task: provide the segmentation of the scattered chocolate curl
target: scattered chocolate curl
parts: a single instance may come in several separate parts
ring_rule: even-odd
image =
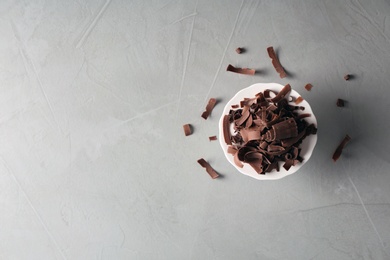
[[[212,179],[215,179],[219,177],[220,175],[213,169],[209,163],[202,158],[197,161],[203,168],[205,168],[207,173],[209,174]]]
[[[268,54],[272,61],[272,63],[276,71],[279,73],[280,77],[281,78],[285,78],[287,75],[278,58],[275,52],[273,47],[271,46],[267,48],[267,50]]]
[[[336,162],[340,157],[342,153],[342,151],[346,145],[351,139],[351,137],[347,134],[336,149],[332,157],[333,161]]]
[[[185,124],[184,126],[183,124],[183,129],[186,137],[187,136],[188,136],[192,134],[192,132],[191,125],[189,124]]]
[[[215,98],[210,98],[207,105],[205,110],[202,114],[201,117],[205,119],[206,121],[207,119],[211,113],[217,101]]]
[[[253,75],[255,74],[255,70],[254,69],[244,68],[237,68],[233,66],[230,64],[229,64],[226,70],[231,72],[247,75]]]

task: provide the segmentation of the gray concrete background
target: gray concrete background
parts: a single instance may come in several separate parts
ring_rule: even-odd
[[[389,100],[390,36],[390,3],[384,0],[314,1],[116,1],[18,1],[2,0],[0,7],[0,259],[390,259],[390,177]],[[225,104],[238,90],[258,82],[290,83],[311,105],[318,119],[318,143],[311,159],[299,172],[278,181],[259,181],[240,174],[226,161],[218,142],[209,142],[208,136],[218,135],[218,120]],[[281,80],[271,65],[265,48],[272,45],[277,49],[282,64],[291,75]],[[352,139],[337,164],[331,160],[332,153],[347,132]],[[228,63],[241,67],[250,67],[261,71],[254,77],[225,72]],[[213,181],[196,162],[202,156],[224,177]],[[221,100],[206,122],[200,116],[210,96]],[[181,126],[185,123],[194,124],[193,136],[185,137]],[[345,108],[335,107],[337,98],[348,100]],[[240,46],[248,50],[240,56],[233,50]],[[343,79],[345,72],[356,77],[348,82]],[[303,88],[309,81],[315,87],[309,92]]]

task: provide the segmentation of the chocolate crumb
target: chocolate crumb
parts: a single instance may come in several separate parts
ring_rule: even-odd
[[[209,141],[213,141],[217,140],[217,138],[214,134],[214,136],[210,136],[209,139]]]
[[[345,103],[343,99],[337,99],[336,105],[339,107],[344,107],[345,105]]]
[[[307,85],[306,83],[305,89],[308,91],[310,91],[312,88],[313,87],[312,84],[308,83]]]
[[[218,178],[219,176],[219,174],[213,169],[209,163],[202,158],[197,161],[202,167],[206,169],[207,173],[209,174],[212,179]]]
[[[245,49],[240,47],[238,47],[238,49],[237,47],[235,51],[239,54],[246,52],[245,51]]]
[[[192,128],[190,124],[185,124],[184,126],[183,124],[183,128],[184,130],[185,136],[188,136],[192,134]]]
[[[344,78],[347,82],[351,77],[351,75],[350,74],[346,74],[344,77]]]

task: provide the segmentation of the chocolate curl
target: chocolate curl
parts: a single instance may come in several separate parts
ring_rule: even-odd
[[[291,91],[291,87],[290,84],[288,84],[283,87],[283,88],[275,97],[270,100],[275,103],[276,103],[280,101],[286,97],[290,92]]]
[[[256,129],[248,129],[247,133],[247,137],[248,141],[255,140],[259,140],[261,139],[261,135],[260,130]]]
[[[312,84],[309,83],[305,85],[305,89],[308,91],[310,91],[312,88],[313,87]]]
[[[217,101],[215,98],[210,98],[206,107],[206,110],[202,113],[201,117],[205,119],[206,121],[208,117],[211,113]]]
[[[212,179],[218,178],[219,176],[219,174],[211,167],[209,163],[202,158],[197,161],[202,167],[206,169],[207,173],[209,174]]]
[[[235,119],[235,123],[237,126],[241,126],[245,121],[246,120],[247,120],[250,115],[250,114],[249,110],[245,110],[247,111],[244,111],[240,118],[236,120]]]
[[[227,151],[228,153],[233,155],[237,153],[237,149],[231,145],[229,145]]]
[[[239,105],[237,103],[236,105],[232,105],[230,106],[234,109],[239,108]]]
[[[267,132],[272,132],[273,130],[273,134],[266,136],[266,141],[269,141],[280,140],[295,137],[298,135],[297,125],[295,120],[293,118],[289,118],[289,119],[278,123],[273,125],[271,130]]]
[[[229,64],[226,70],[231,72],[247,75],[253,75],[255,74],[255,70],[254,69],[244,68],[237,68],[233,66],[230,64]]]
[[[336,162],[339,158],[341,155],[342,151],[346,145],[351,139],[351,137],[347,134],[341,142],[335,151],[332,157],[333,161]]]
[[[278,58],[276,55],[276,54],[273,47],[271,46],[272,47],[268,47],[267,50],[268,54],[272,61],[272,63],[276,71],[279,73],[280,77],[281,78],[285,78],[287,75]]]
[[[230,128],[230,117],[229,115],[225,115],[223,119],[223,131],[224,139],[226,144],[231,145],[231,141]]]
[[[191,125],[189,124],[185,124],[184,126],[183,124],[183,129],[186,137],[187,136],[188,136],[192,134]]]
[[[275,161],[270,164],[268,166],[265,170],[265,172],[270,172],[274,170],[274,169],[278,170],[276,171],[279,172],[279,165],[278,161]]]

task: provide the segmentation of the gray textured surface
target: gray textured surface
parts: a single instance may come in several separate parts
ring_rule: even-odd
[[[314,1],[106,1],[2,1],[0,5],[0,259],[336,259],[390,259],[390,202],[389,103],[390,33],[390,2],[382,0]],[[309,101],[316,114],[319,126],[317,146],[311,159],[299,172],[278,181],[258,181],[238,173],[225,159],[218,142],[209,142],[208,137],[217,134],[219,117],[224,103],[239,90],[256,82],[289,83]],[[281,80],[271,65],[265,49],[271,45],[278,49],[281,62],[292,76]],[[201,157],[207,159],[225,177],[213,181],[195,161]],[[347,132],[353,139],[337,164],[331,161],[332,152]],[[224,68],[229,64],[259,69],[261,73],[253,77],[227,73]],[[221,100],[207,121],[199,117],[211,96]],[[193,123],[196,132],[190,137],[183,137],[183,123]],[[342,109],[335,107],[336,98],[347,99],[347,106]],[[240,56],[233,51],[240,45],[249,50]],[[302,88],[309,81],[315,86],[310,93]],[[345,82],[344,73],[354,73],[355,79]]]

